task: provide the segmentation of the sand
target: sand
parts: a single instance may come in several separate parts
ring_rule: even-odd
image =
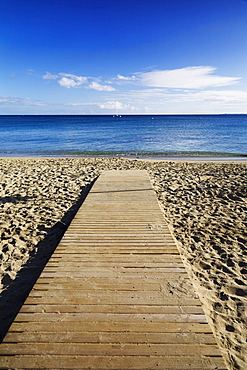
[[[190,277],[200,298],[207,316],[229,368],[245,370],[247,361],[246,326],[247,292],[247,250],[246,246],[247,234],[247,163],[150,161],[118,158],[96,158],[92,159],[74,158],[1,158],[0,163],[0,217],[1,227],[0,250],[0,318],[0,334],[2,338],[10,324],[66,229],[82,202],[92,183],[104,169],[147,169],[163,213],[176,238],[178,246]]]

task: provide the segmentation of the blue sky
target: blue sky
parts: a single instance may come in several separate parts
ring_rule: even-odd
[[[0,114],[113,114],[182,114],[247,113],[247,0],[241,0],[163,0],[143,1],[129,0],[0,0]]]

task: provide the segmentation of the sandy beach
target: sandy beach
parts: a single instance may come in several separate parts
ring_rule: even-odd
[[[93,182],[104,169],[146,169],[149,175],[165,218],[176,238],[178,247],[212,328],[230,369],[246,369],[247,357],[246,335],[247,291],[246,283],[247,273],[247,250],[246,246],[247,228],[247,162],[211,162],[157,161],[115,158],[1,158],[0,205],[1,236],[0,241],[0,293],[0,334],[2,338],[43,268],[84,199]]]

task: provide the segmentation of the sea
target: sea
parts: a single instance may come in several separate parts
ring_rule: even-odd
[[[208,157],[218,157],[247,159],[247,114],[224,114],[220,115],[0,115],[0,156],[112,156],[169,158],[170,157],[197,157],[201,158]]]

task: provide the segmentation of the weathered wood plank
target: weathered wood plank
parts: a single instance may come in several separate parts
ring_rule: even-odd
[[[141,269],[139,268],[159,269],[173,267],[179,268],[184,266],[183,265],[182,261],[167,262],[159,263],[155,264],[155,262],[131,262],[115,261],[114,264],[114,268],[126,268],[126,269],[130,268]],[[93,268],[91,267],[103,268],[107,267],[108,268],[112,268],[112,261],[77,261],[79,260],[70,261],[66,260],[66,265],[65,265],[67,269],[72,268],[78,269],[83,267],[84,268]],[[59,262],[53,260],[48,263],[47,267],[51,268],[55,267],[58,269],[62,269],[63,268]]]
[[[70,342],[66,343],[36,343],[31,345],[28,343],[12,343],[2,344],[1,349],[1,354],[4,355],[8,354],[21,355],[38,355],[45,352],[48,355],[81,355],[90,356],[88,355],[96,356],[109,355],[109,353],[113,356],[146,356],[150,355],[161,356],[173,356],[174,354],[179,352],[179,356],[220,356],[220,351],[216,345],[208,345],[182,344],[184,343],[176,344],[153,344],[149,343],[149,345],[143,344],[133,344],[125,343],[124,345],[118,344],[99,343],[95,344],[89,343],[81,344]]]
[[[162,274],[166,273],[172,277],[176,274],[181,275],[186,274],[186,273],[182,265],[176,267],[176,263],[175,266],[170,267],[157,268],[157,272],[154,268],[144,267],[136,267],[130,268],[123,266],[118,267],[110,266],[112,267],[105,266],[107,267],[100,267],[102,266],[97,267],[97,275],[104,275],[105,271],[106,272],[110,273],[106,276],[111,276],[111,274],[122,272],[126,274],[138,274],[142,271],[142,275],[146,276],[146,274],[152,275],[162,276]],[[65,263],[64,272],[67,271],[75,272],[80,271],[80,276],[78,273],[78,277],[82,277],[87,275],[90,277],[92,274],[92,268],[86,267],[79,269],[67,268]],[[61,265],[57,266],[51,266],[48,264],[46,269],[43,271],[42,276],[51,271],[56,270],[59,275],[62,270]]]
[[[143,284],[147,284],[147,288],[150,285],[155,286],[153,285],[158,285],[160,290],[160,285],[168,285],[179,280],[183,282],[187,281],[191,289],[192,286],[189,279],[187,274],[184,272],[180,274],[175,273],[168,275],[169,281],[165,279],[163,275],[161,278],[156,278],[144,276],[139,280],[134,280],[130,277],[122,276],[120,278],[116,277],[108,277],[110,276],[104,277],[96,278],[78,277],[61,277],[57,278],[53,276],[49,277],[40,277],[35,286],[34,289],[41,284],[59,284],[74,283],[79,285],[85,283],[100,284],[109,284],[121,286],[120,285],[130,284],[134,286],[136,284],[142,285]],[[192,291],[194,295],[194,291],[192,290]]]
[[[106,248],[100,247],[83,247],[75,249],[72,249],[70,253],[68,249],[70,247],[68,244],[68,247],[64,247],[58,250],[60,253],[72,255],[79,255],[83,256],[85,254],[89,254],[93,255],[96,254],[115,255],[113,254],[122,255],[137,254],[142,255],[146,255],[144,254],[150,255],[150,253],[157,254],[166,254],[170,255],[172,254],[179,255],[179,254],[178,250],[172,249],[168,249],[164,250],[164,248],[158,247],[140,247],[136,246],[132,248],[128,246],[128,247],[121,246],[121,247],[116,248],[110,247]]]
[[[186,332],[203,333],[212,333],[212,332],[208,324],[204,323],[176,323],[178,322],[160,324],[155,322],[145,322],[145,320],[141,323],[112,322],[81,322],[80,324],[73,322],[50,322],[46,323],[26,322],[19,322],[15,321],[10,327],[10,331],[16,332],[20,331],[33,332],[75,332],[79,331],[94,332],[129,332],[152,333],[176,333],[174,332],[182,333]]]
[[[186,344],[191,344],[196,343],[210,345],[215,343],[215,339],[211,333],[194,333],[190,332],[182,333],[143,333],[103,332],[61,332],[57,333],[45,332],[10,332],[6,334],[5,343],[15,343],[19,342],[26,343],[141,343],[145,344],[149,343],[170,344],[177,344],[181,343]]]
[[[73,294],[70,294],[70,297],[65,297],[67,298],[56,296],[58,297],[52,297],[54,296],[42,298],[42,294],[40,297],[28,297],[25,304],[76,304],[80,305],[87,304],[116,304],[123,305],[127,304],[144,305],[142,304],[150,305],[154,304],[155,305],[159,304],[162,305],[168,304],[169,305],[179,305],[181,302],[181,298],[177,298],[169,299],[166,301],[161,297],[155,298],[146,296],[142,297],[138,296],[128,297],[124,299],[121,299],[122,291],[118,295],[111,298],[111,294],[107,297],[98,296],[90,297],[73,297]],[[198,306],[199,304],[197,299],[184,299],[184,305],[191,306],[193,305]]]
[[[23,322],[66,322],[79,322],[83,321],[92,322],[105,322],[132,323],[142,323],[144,319],[145,322],[168,323],[175,323],[179,322],[188,323],[192,322],[195,323],[207,323],[206,319],[204,314],[183,314],[179,313],[175,314],[122,314],[116,314],[108,313],[107,315],[104,313],[61,313],[60,311],[55,313],[35,313],[35,315],[32,313],[19,313],[16,318],[16,321]]]
[[[53,262],[58,262],[61,260],[70,262],[80,262],[78,263],[90,262],[94,263],[98,261],[104,263],[104,262],[119,263],[121,262],[126,263],[156,263],[159,267],[159,264],[165,263],[168,261],[172,263],[182,263],[180,255],[176,255],[170,254],[171,255],[163,254],[159,254],[159,258],[157,260],[157,255],[152,253],[142,255],[131,254],[127,255],[102,255],[100,252],[98,255],[94,254],[93,256],[90,254],[85,254],[82,256],[69,255],[57,252],[49,259],[49,264]]]
[[[201,305],[195,306],[187,306],[161,305],[157,306],[153,305],[123,305],[125,304],[117,305],[110,304],[108,305],[67,305],[63,304],[57,305],[56,304],[48,305],[44,304],[40,305],[32,305],[24,304],[20,311],[22,313],[45,313],[43,312],[52,313],[56,312],[65,313],[74,313],[78,312],[93,313],[118,313],[122,314],[126,313],[143,314],[149,313],[160,314],[204,314]]]
[[[34,356],[8,356],[0,358],[0,365],[2,368],[29,369],[69,369],[73,370],[77,369],[86,370],[93,368],[103,370],[121,370],[125,369],[132,370],[147,370],[159,368],[163,370],[212,370],[226,370],[222,358],[218,358],[187,356],[128,356],[112,356],[108,355],[102,356],[57,356],[38,355]]]

